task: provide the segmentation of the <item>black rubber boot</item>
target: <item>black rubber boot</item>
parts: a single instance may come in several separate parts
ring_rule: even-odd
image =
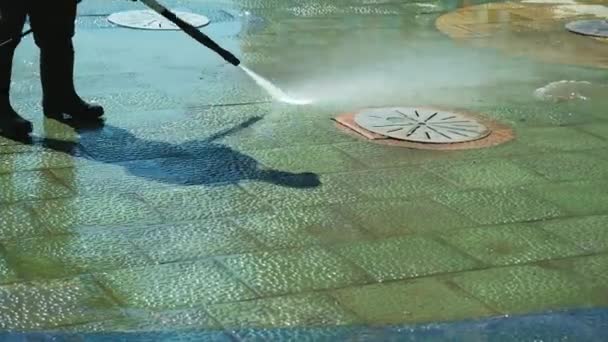
[[[98,121],[104,114],[104,110],[101,106],[85,102],[76,92],[74,84],[74,49],[71,40],[62,44],[52,44],[47,47],[41,49],[41,77],[43,92],[43,110],[46,117],[56,119],[61,121],[65,120],[84,121]]]
[[[12,63],[14,51],[12,48],[2,47],[0,50],[0,133],[5,136],[15,137],[28,136],[32,131],[32,124],[28,121],[22,118],[13,108],[10,103],[10,88],[12,68]]]

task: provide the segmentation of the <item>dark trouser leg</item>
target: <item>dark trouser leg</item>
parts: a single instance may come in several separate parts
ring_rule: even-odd
[[[10,90],[12,67],[14,52],[20,40],[16,39],[8,44],[0,47],[0,131],[6,135],[18,135],[29,134],[32,130],[32,124],[22,118],[15,112],[10,103]],[[11,38],[18,37],[24,26],[27,13],[26,5],[21,1],[0,1],[0,44]]]
[[[76,9],[77,5],[75,0],[50,1],[46,0],[32,0],[34,4],[30,15],[36,43],[41,51],[41,78],[44,98],[43,103],[44,114],[48,117],[59,119],[65,119],[64,115],[76,120],[89,119],[99,119],[104,113],[102,107],[86,103],[77,94],[74,84],[74,67],[75,55],[72,40],[74,33],[74,25],[76,17]]]

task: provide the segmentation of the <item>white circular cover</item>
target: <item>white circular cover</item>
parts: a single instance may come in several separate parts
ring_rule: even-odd
[[[157,13],[151,10],[136,10],[132,11],[128,11],[115,13],[108,17],[108,21],[119,26],[137,29],[154,30],[180,30],[177,26]],[[210,21],[207,17],[193,13],[176,11],[174,13],[180,18],[186,22],[198,28],[208,25]]]

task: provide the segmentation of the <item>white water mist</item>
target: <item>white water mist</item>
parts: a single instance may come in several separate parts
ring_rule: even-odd
[[[282,102],[290,104],[299,105],[305,105],[313,103],[311,100],[294,98],[290,96],[284,92],[279,88],[270,82],[246,67],[240,64],[240,68],[248,74],[258,85],[264,89],[275,99]]]

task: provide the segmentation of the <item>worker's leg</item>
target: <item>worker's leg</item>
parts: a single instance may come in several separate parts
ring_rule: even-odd
[[[28,135],[32,130],[32,124],[20,117],[14,110],[10,103],[10,90],[13,58],[15,50],[20,40],[18,38],[22,31],[25,23],[27,12],[27,7],[23,1],[0,1],[0,45],[12,38],[11,42],[0,47],[0,131],[5,135]]]
[[[77,5],[76,0],[49,1],[45,0],[29,0],[33,3],[30,15],[35,41],[41,51],[41,78],[44,98],[43,103],[44,114],[48,117],[59,119],[65,119],[64,114],[75,120],[97,119],[104,115],[103,107],[86,103],[77,93],[74,84],[74,68],[75,54],[72,39],[75,32],[75,24]]]

